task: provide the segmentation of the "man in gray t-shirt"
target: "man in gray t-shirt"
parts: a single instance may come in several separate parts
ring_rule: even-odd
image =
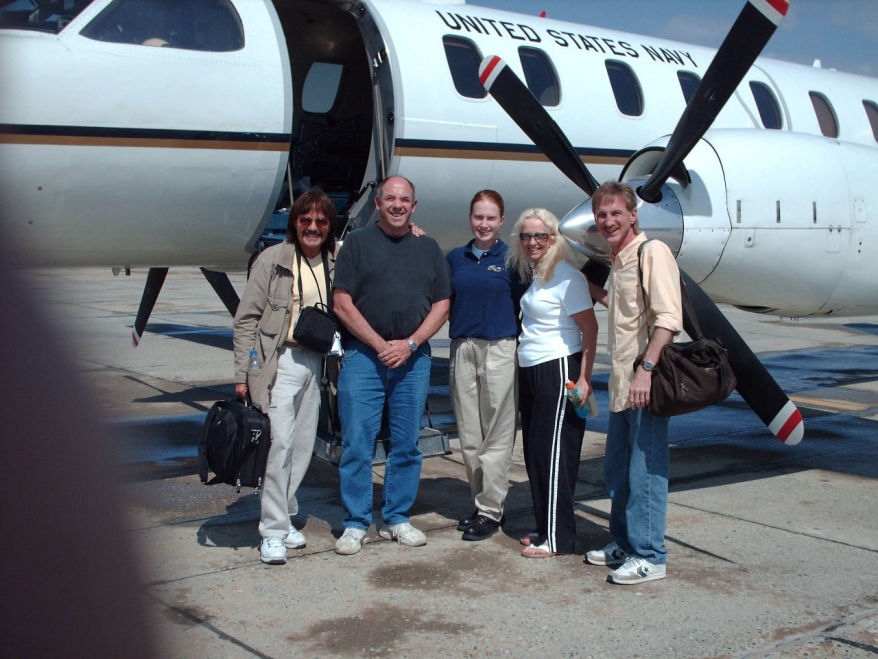
[[[451,290],[447,263],[436,241],[428,237],[413,238],[409,222],[417,204],[412,182],[396,175],[382,182],[375,200],[380,217],[379,224],[350,233],[339,253],[335,268],[333,303],[335,313],[348,332],[338,387],[339,408],[342,426],[342,455],[339,467],[341,497],[345,509],[344,532],[335,545],[339,555],[359,552],[372,518],[372,454],[386,402],[392,443],[385,471],[381,535],[413,547],[427,543],[424,534],[409,523],[409,514],[418,491],[422,457],[418,443],[421,418],[428,390],[431,358],[428,340],[447,320]]]

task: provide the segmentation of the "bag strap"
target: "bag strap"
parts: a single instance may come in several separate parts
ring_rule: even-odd
[[[690,338],[697,341],[703,337],[702,331],[690,299],[687,293],[685,284],[681,276],[680,280],[681,300],[684,316],[689,318],[691,327],[695,334],[690,332]],[[648,311],[647,297],[643,282],[642,255],[643,249],[647,243],[652,241],[644,241],[638,249],[638,280],[643,298]]]
[[[341,440],[336,438],[335,430],[341,430],[341,424],[338,404],[337,393],[334,397],[332,390],[332,384],[329,370],[333,367],[330,363],[331,359],[337,359],[337,358],[324,356],[323,363],[322,376],[320,382],[321,389],[325,392],[328,411],[327,418],[329,425],[329,433],[331,437],[330,445],[334,448],[341,445]],[[336,360],[334,368],[338,368],[338,364]]]
[[[328,313],[332,313],[332,292],[330,280],[328,263],[326,254],[321,250],[322,259],[328,300],[328,304],[324,304],[317,279],[310,262],[306,259],[306,262],[314,278],[320,302],[326,309]],[[301,254],[297,245],[296,249],[297,269],[297,281],[299,297],[299,310],[301,314],[303,307],[303,289],[301,281]]]

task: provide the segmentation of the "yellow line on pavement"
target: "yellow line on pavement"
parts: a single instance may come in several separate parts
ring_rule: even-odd
[[[789,397],[795,402],[803,404],[807,406],[813,406],[825,409],[851,411],[860,411],[868,408],[868,405],[859,404],[833,400],[810,398],[802,396],[794,396]]]

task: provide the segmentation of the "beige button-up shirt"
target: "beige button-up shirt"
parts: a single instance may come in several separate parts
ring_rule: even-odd
[[[643,247],[642,260],[643,284],[649,304],[647,309],[638,280],[638,249],[648,239],[641,231],[614,259],[610,273],[607,300],[609,314],[608,347],[611,363],[609,386],[610,412],[621,412],[629,407],[629,387],[634,375],[633,363],[637,356],[645,352],[649,339],[649,328],[662,327],[678,335],[682,328],[682,311],[679,268],[668,247],[658,240],[650,241]]]

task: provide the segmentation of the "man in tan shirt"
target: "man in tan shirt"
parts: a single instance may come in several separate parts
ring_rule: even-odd
[[[608,575],[608,582],[618,584],[633,584],[665,578],[667,553],[664,542],[668,488],[668,418],[654,417],[648,410],[652,372],[662,349],[683,328],[679,269],[668,247],[660,241],[648,241],[637,225],[637,200],[631,186],[609,181],[600,186],[593,196],[592,203],[598,229],[610,246],[613,260],[607,290],[590,283],[591,295],[609,308],[608,349],[611,361],[611,374],[609,383],[610,411],[604,466],[604,481],[611,499],[610,532],[615,540],[602,549],[589,551],[586,557],[589,563],[618,567]],[[644,355],[641,364],[634,370],[633,364],[638,355]],[[646,300],[641,292],[639,261]]]

